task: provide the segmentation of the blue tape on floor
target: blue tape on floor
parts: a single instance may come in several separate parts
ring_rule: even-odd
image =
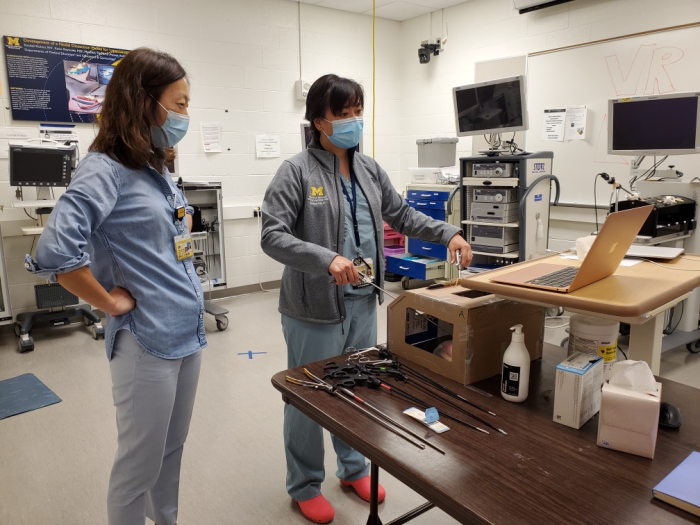
[[[61,402],[60,398],[44,384],[33,374],[24,374],[17,377],[0,381],[0,420],[9,417],[57,403]]]

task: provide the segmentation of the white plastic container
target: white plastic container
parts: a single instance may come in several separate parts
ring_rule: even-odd
[[[456,166],[456,145],[459,139],[456,137],[434,137],[436,138],[419,139],[416,141],[418,152],[418,168],[435,168]]]
[[[619,330],[619,323],[611,320],[588,316],[578,315],[572,315],[570,319],[570,333],[568,351],[568,357],[578,352],[598,355],[604,358],[603,369],[603,382],[609,378],[612,368],[616,360],[617,341]]]
[[[524,335],[522,331],[523,326],[519,324],[510,328],[513,330],[512,341],[503,356],[502,369],[501,392],[504,399],[513,402],[522,402],[527,398],[529,389],[529,378],[531,358],[529,353],[524,343]]]

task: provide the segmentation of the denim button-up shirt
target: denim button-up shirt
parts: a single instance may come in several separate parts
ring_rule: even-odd
[[[162,175],[150,166],[135,170],[128,168],[104,154],[92,152],[81,161],[65,194],[60,197],[37,244],[36,260],[26,255],[25,266],[31,272],[55,281],[58,273],[70,272],[88,265],[98,282],[108,291],[118,286],[127,289],[137,302],[132,311],[120,316],[108,316],[105,337],[107,356],[110,360],[116,333],[122,329],[128,329],[149,353],[165,359],[182,358],[206,346],[202,287],[190,258],[178,262],[173,237],[188,231],[186,218],[178,221],[174,213],[175,208],[187,204],[183,194],[176,186],[167,171]],[[187,213],[192,214],[193,210],[188,206]]]

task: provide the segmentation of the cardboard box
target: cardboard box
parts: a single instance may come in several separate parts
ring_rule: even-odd
[[[541,358],[544,335],[544,308],[536,306],[497,299],[494,295],[458,287],[446,287],[432,290],[426,288],[404,292],[388,306],[387,314],[388,330],[388,347],[392,353],[420,365],[446,377],[467,385],[501,373],[502,357],[511,340],[511,327],[522,323],[525,336],[525,343],[532,359]],[[432,353],[440,344],[452,340],[452,362]],[[426,318],[435,321],[430,323]]]
[[[597,445],[601,447],[617,450],[653,459],[657,437],[662,383],[656,383],[657,392],[638,392],[610,385],[607,381],[603,386],[599,421]]]
[[[556,370],[553,421],[579,430],[583,425],[599,411],[601,400],[601,385],[603,381],[603,357],[577,352],[558,365]]]

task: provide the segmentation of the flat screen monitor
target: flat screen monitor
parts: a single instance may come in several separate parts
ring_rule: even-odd
[[[523,76],[515,76],[453,88],[453,93],[457,136],[464,136],[523,131],[527,129],[527,115],[525,99],[525,82]]]
[[[676,93],[672,94],[608,100],[608,154],[643,156],[688,154],[700,153],[700,113],[699,109],[700,93]]]
[[[70,184],[72,169],[72,160],[75,153],[75,146],[42,146],[9,144],[9,150],[10,186],[66,186]]]
[[[306,122],[300,124],[301,137],[302,147],[302,151],[306,150],[313,137],[310,126],[310,123]],[[362,139],[355,149],[356,151],[363,152]]]

